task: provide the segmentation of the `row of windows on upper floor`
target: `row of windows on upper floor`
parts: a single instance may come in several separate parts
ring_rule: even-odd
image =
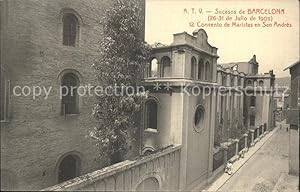
[[[231,87],[238,86],[243,86],[242,83],[242,79],[241,77],[237,77],[237,85],[235,82],[235,75],[231,75],[230,79],[230,83],[231,84],[227,85],[227,76],[226,74],[222,74],[221,77],[222,77],[221,81],[221,85],[224,86],[233,86]],[[244,85],[246,88],[247,86],[252,87],[257,86],[257,81],[255,80],[247,79]],[[262,80],[258,80],[258,86],[263,87],[264,85],[264,81]]]
[[[162,77],[170,77],[172,76],[171,71],[171,60],[168,56],[164,56],[160,61],[160,62],[155,58],[152,59],[149,64],[147,68],[147,72],[146,77],[157,77],[155,78]],[[198,63],[196,57],[192,57],[190,63],[191,68],[190,73],[190,78],[193,79],[198,80],[207,81],[211,80],[212,76],[211,67],[212,69],[212,67],[209,61],[205,62],[205,64],[203,59],[200,59]]]
[[[172,76],[171,71],[171,60],[168,56],[164,56],[160,61],[160,62],[155,58],[152,59],[149,64],[146,71],[147,71],[146,76],[147,77],[152,77],[156,78],[163,77],[170,77]],[[196,57],[192,57],[190,63],[191,65],[190,78],[198,80],[207,81],[211,80],[212,72],[210,62],[208,61],[204,63],[203,59],[200,59],[198,63]],[[230,86],[243,86],[242,83],[242,78],[238,76],[237,85],[235,82],[235,77],[236,76],[232,75],[230,81]],[[244,85],[245,86],[255,86],[256,84],[256,80],[247,79]],[[226,74],[222,74],[222,78],[221,83],[223,86],[227,86],[227,76]],[[258,86],[264,86],[264,81],[262,80],[258,80]]]

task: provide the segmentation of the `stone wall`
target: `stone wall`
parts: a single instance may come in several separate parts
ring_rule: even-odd
[[[174,146],[144,157],[141,157],[135,160],[127,160],[111,166],[87,174],[54,186],[44,189],[44,191],[77,191],[81,190],[86,191],[138,191],[143,190],[147,191],[152,190],[165,191],[163,190],[176,191],[179,189],[180,161],[181,146]]]

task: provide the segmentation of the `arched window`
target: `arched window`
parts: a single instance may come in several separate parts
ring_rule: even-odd
[[[165,56],[161,59],[160,65],[161,63],[161,77],[167,77],[171,75],[170,67],[171,61],[169,57]]]
[[[262,87],[264,86],[264,81],[262,80],[259,81],[259,86]]]
[[[158,60],[155,58],[153,58],[150,63],[149,72],[149,77],[158,77]]]
[[[63,17],[63,45],[69,46],[73,46],[74,47],[77,45],[79,32],[79,23],[78,19],[74,14],[70,13],[65,13]]]
[[[145,107],[145,129],[157,129],[157,114],[158,106],[157,101],[153,99],[150,99],[146,102]]]
[[[238,86],[242,86],[241,83],[241,77],[238,77]]]
[[[255,107],[256,105],[256,97],[255,96],[251,96],[250,99],[250,105],[251,107]]]
[[[205,80],[210,80],[210,74],[211,76],[210,71],[210,63],[207,61],[205,64]]]
[[[194,79],[197,77],[197,61],[195,57],[192,57],[191,60],[191,78]]]
[[[79,81],[78,77],[75,74],[71,73],[66,73],[62,78],[61,84],[62,94],[62,113],[63,115],[68,114],[78,114],[79,112],[78,100],[79,100],[77,89],[79,85]]]
[[[71,154],[64,157],[63,158],[59,163],[58,166],[58,183],[60,183],[74,178],[79,176],[80,174],[81,166],[81,162],[80,157],[74,154]]]
[[[200,59],[198,63],[198,79],[201,80],[203,79],[204,68],[204,64],[203,59]]]

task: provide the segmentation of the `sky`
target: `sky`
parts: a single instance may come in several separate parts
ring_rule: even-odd
[[[270,0],[266,1],[250,0],[243,1],[237,0],[146,0],[146,14],[145,39],[150,44],[157,42],[165,44],[171,44],[173,40],[173,34],[185,31],[190,34],[197,29],[202,28],[208,33],[208,42],[213,46],[217,47],[219,56],[218,63],[241,62],[250,60],[255,53],[258,63],[259,61],[259,73],[269,72],[273,68],[276,77],[284,77],[289,76],[289,71],[282,70],[299,60],[299,0]],[[272,21],[268,22],[272,24],[272,27],[253,27],[249,28],[237,27],[224,27],[224,23],[227,16],[231,16],[235,20],[235,14],[215,14],[216,9],[223,11],[235,11],[243,10],[254,9],[284,9],[284,14],[264,15],[259,16],[272,16]],[[208,15],[223,16],[223,21],[218,21],[223,23],[223,27],[206,27],[190,26],[190,22],[194,22],[207,23]],[[292,27],[274,27],[275,20],[278,23],[289,23]],[[246,14],[248,24],[254,21],[248,21],[252,15]],[[253,15],[258,19],[259,14]],[[192,7],[195,11],[194,15],[192,12]]]

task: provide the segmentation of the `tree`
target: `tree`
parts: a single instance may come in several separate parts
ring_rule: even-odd
[[[115,163],[122,160],[131,147],[131,141],[135,141],[133,137],[139,127],[139,113],[143,102],[147,97],[147,93],[142,90],[136,90],[143,76],[145,67],[148,61],[151,50],[150,46],[145,42],[141,36],[143,29],[143,14],[136,1],[118,0],[107,12],[104,21],[104,29],[103,38],[100,43],[99,56],[93,66],[101,86],[105,88],[103,94],[97,96],[97,102],[94,106],[93,110],[93,114],[98,121],[97,126],[90,132],[90,136],[97,140],[97,144],[99,151],[99,157],[107,159],[109,164]]]

